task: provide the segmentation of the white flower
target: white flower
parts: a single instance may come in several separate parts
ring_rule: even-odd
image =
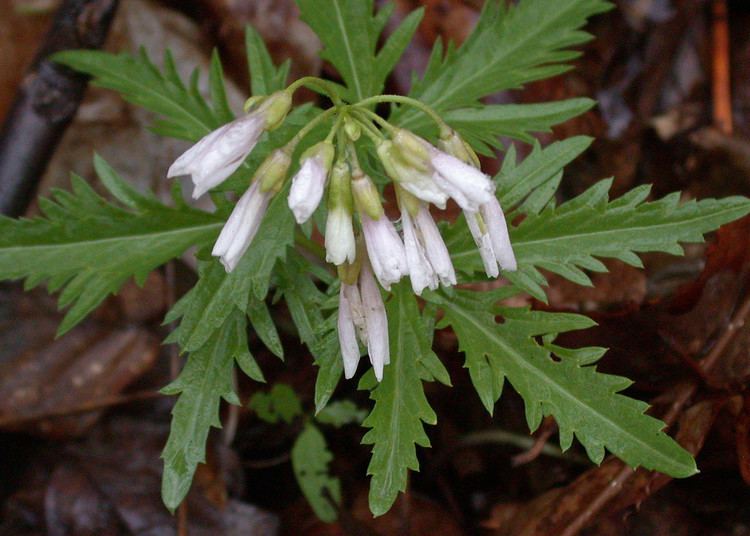
[[[388,325],[387,317],[381,294],[372,272],[369,262],[365,259],[360,270],[356,284],[348,284],[342,281],[339,297],[338,330],[339,341],[341,348],[345,377],[348,379],[354,376],[359,362],[360,356],[357,338],[367,347],[369,358],[378,381],[382,380],[384,366],[390,363]]]
[[[366,329],[358,285],[352,285],[342,282],[339,296],[338,333],[344,368],[345,378],[350,379],[355,374],[360,357],[359,347],[357,341],[357,329],[360,333],[360,339],[366,340]]]
[[[263,217],[267,209],[272,193],[268,192],[261,192],[260,181],[256,180],[240,199],[231,214],[223,228],[212,251],[212,255],[219,257],[227,272],[232,272],[250,245],[257,232]]]
[[[493,195],[490,201],[480,206],[480,211],[488,230],[492,245],[494,254],[501,269],[508,271],[515,271],[517,268],[517,264],[510,240],[508,229],[504,214],[497,198]]]
[[[400,128],[394,136],[392,144],[382,143],[377,150],[386,170],[403,188],[422,200],[433,203],[443,208],[446,196],[452,197],[463,210],[478,211],[480,205],[489,201],[494,194],[495,186],[490,177],[477,168],[464,162],[452,155],[438,149],[420,137]],[[443,142],[442,146],[452,149],[455,143],[447,145]],[[470,156],[468,149],[464,148],[466,154]]]
[[[378,191],[370,178],[359,171],[351,183],[351,190],[359,213],[367,251],[374,273],[380,283],[386,290],[390,290],[391,284],[399,281],[403,275],[407,275],[409,270],[405,254],[404,246],[392,223],[385,214],[380,199]]]
[[[444,285],[454,285],[456,281],[455,272],[448,251],[426,204],[419,203],[415,216],[412,216],[408,207],[402,208],[402,219],[405,250],[413,291],[420,296],[424,288],[436,289],[438,285],[438,280]]]
[[[179,157],[170,167],[167,174],[168,178],[183,175],[190,175],[194,184],[193,198],[197,198],[203,194],[221,183],[237,170],[254,147],[264,130],[265,120],[263,116],[257,113],[251,113],[233,121],[213,131],[203,138]]]
[[[490,277],[498,277],[499,273],[498,263],[493,250],[491,240],[482,220],[480,224],[480,217],[478,212],[465,210],[464,213],[470,231],[479,250],[480,255],[483,262],[486,274]]]
[[[494,184],[490,177],[477,169],[448,154],[431,147],[431,157],[430,161],[434,169],[433,180],[464,210],[478,210],[479,206],[490,201],[494,196]]]
[[[356,255],[356,245],[354,235],[351,215],[346,207],[340,206],[329,209],[326,222],[325,237],[326,261],[339,266],[345,262],[354,263]]]
[[[432,177],[432,170],[428,167],[421,167],[415,166],[405,160],[401,154],[405,147],[400,150],[391,141],[384,141],[379,144],[377,148],[378,155],[388,175],[402,188],[423,201],[434,204],[444,210],[448,196],[435,182]]]
[[[288,204],[295,216],[297,223],[301,224],[308,220],[321,201],[334,154],[334,148],[330,142],[322,142],[312,147],[308,153],[301,158],[301,168],[293,178],[288,198]]]
[[[487,275],[491,277],[498,277],[500,268],[507,271],[514,271],[518,268],[510,240],[506,222],[503,212],[497,199],[493,196],[490,201],[481,205],[478,211],[464,211],[469,228],[480,253]]]
[[[375,221],[365,212],[361,210],[360,215],[367,250],[374,273],[383,288],[390,290],[391,284],[399,281],[401,277],[409,273],[404,246],[392,223],[384,213]]]
[[[280,91],[262,99],[257,109],[209,133],[179,157],[170,167],[167,173],[168,178],[183,175],[190,175],[194,184],[193,198],[197,198],[209,190],[220,184],[238,169],[255,146],[264,131],[275,128],[283,121],[291,106],[291,95],[284,91]]]
[[[382,381],[384,365],[390,363],[389,345],[388,322],[380,290],[373,276],[370,265],[365,258],[359,276],[359,287],[366,328],[366,332],[368,355],[378,381]]]

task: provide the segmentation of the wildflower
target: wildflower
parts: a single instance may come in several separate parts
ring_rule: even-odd
[[[494,184],[488,175],[452,156],[437,149],[432,149],[430,161],[436,172],[433,177],[437,185],[441,187],[463,210],[476,210],[478,206],[491,200],[494,196]]]
[[[478,210],[463,210],[473,238],[479,249],[487,275],[491,277],[498,277],[500,268],[507,271],[514,271],[518,268],[510,240],[507,225],[503,211],[494,193],[489,200],[479,205]],[[447,153],[469,165],[478,168],[479,162],[475,152],[460,137],[455,131],[451,131],[439,139],[438,146]]]
[[[251,186],[240,199],[230,215],[219,236],[212,251],[213,256],[219,257],[227,272],[233,271],[252,242],[256,234],[267,209],[271,198],[279,189],[290,164],[290,158],[284,150],[279,149],[270,154],[258,169]]]
[[[420,295],[425,288],[435,289],[438,285],[438,280],[444,285],[454,285],[456,281],[455,272],[446,246],[430,213],[427,205],[401,190],[398,194],[399,202],[401,209],[405,251],[412,287],[415,293]]]
[[[388,322],[384,304],[369,262],[366,258],[362,264],[359,279],[359,284],[366,329],[366,344],[370,361],[378,381],[382,381],[384,365],[390,364]]]
[[[349,265],[339,270],[342,280],[339,298],[338,332],[342,355],[345,376],[348,380],[355,374],[360,357],[357,338],[367,347],[369,358],[377,380],[382,381],[384,366],[390,363],[388,326],[384,303],[368,260],[365,255],[360,267]]]
[[[167,174],[168,178],[183,175],[190,175],[194,184],[193,198],[197,198],[221,183],[237,170],[255,146],[263,132],[275,128],[283,121],[291,106],[291,95],[282,91],[265,98],[255,110],[215,130],[204,137],[179,157],[170,167]]]
[[[260,181],[255,181],[240,199],[223,228],[212,251],[212,255],[219,257],[227,272],[231,272],[235,268],[255,237],[272,195],[272,192],[262,192],[260,188]]]
[[[374,273],[380,283],[386,290],[390,290],[391,284],[396,282],[409,272],[403,244],[393,225],[384,212],[377,191],[370,178],[360,172],[352,182],[352,189],[359,214],[365,239],[366,247]]]
[[[344,162],[338,162],[333,168],[331,175],[331,182],[329,187],[328,210],[325,233],[326,260],[336,265],[341,265],[345,262],[354,263],[356,254],[356,247],[352,222],[351,178],[349,166]]]
[[[493,196],[490,201],[480,206],[480,211],[464,211],[469,228],[480,253],[487,275],[491,277],[498,277],[499,269],[514,271],[518,268],[510,241],[507,226],[503,212],[497,199]]]
[[[399,185],[420,199],[430,202],[427,194],[435,190],[442,192],[443,196],[450,196],[464,210],[478,210],[480,204],[487,202],[494,194],[494,184],[488,175],[452,155],[438,149],[419,137],[404,129],[398,129],[393,138],[393,147],[397,148],[397,154],[411,173],[423,178],[419,181],[400,180]],[[389,164],[393,167],[393,162],[398,162],[398,158],[383,159],[387,172]],[[424,179],[427,174],[430,180]]]
[[[354,376],[360,359],[360,353],[357,341],[357,328],[361,332],[365,329],[362,305],[358,286],[354,284],[348,284],[342,281],[339,296],[339,307],[337,327],[343,362],[345,378],[349,379]]]
[[[319,204],[324,192],[325,185],[334,155],[334,149],[332,143],[324,141],[317,144],[312,147],[301,156],[301,168],[292,180],[292,184],[288,198],[288,204],[295,216],[297,223],[301,224],[308,220]]]
[[[415,166],[401,156],[401,151],[390,141],[381,141],[377,148],[378,155],[388,175],[402,188],[417,198],[429,203],[432,203],[444,210],[448,196],[435,182],[432,177],[432,171],[429,167],[421,166]]]

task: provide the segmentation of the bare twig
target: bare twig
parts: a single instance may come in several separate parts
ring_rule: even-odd
[[[727,4],[726,0],[713,0],[712,7],[712,43],[713,47],[712,66],[713,121],[715,126],[725,134],[731,134],[733,129],[732,118],[730,72],[729,33]]]
[[[73,118],[82,99],[87,82],[87,77],[51,61],[50,57],[53,53],[68,49],[89,48],[98,48],[103,44],[117,5],[118,0],[63,0],[33,64],[23,81],[0,132],[0,212],[14,217],[23,214],[50,159],[64,131]]]

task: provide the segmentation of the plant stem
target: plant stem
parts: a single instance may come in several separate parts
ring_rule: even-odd
[[[311,130],[317,126],[324,120],[328,118],[332,115],[340,111],[340,107],[336,106],[326,110],[314,118],[306,125],[301,129],[298,132],[287,144],[285,148],[289,153],[293,152],[297,145]]]
[[[342,100],[333,86],[327,81],[315,76],[306,76],[295,81],[287,87],[286,91],[292,93],[301,87],[305,86],[322,91],[326,95],[331,98],[335,105],[337,106],[342,104]]]
[[[420,110],[429,116],[439,127],[441,136],[450,134],[450,128],[436,112],[431,107],[420,101],[409,97],[399,95],[388,94],[371,97],[357,103],[357,106],[366,106],[370,104],[374,104],[388,102],[392,102],[406,105],[414,107]]]

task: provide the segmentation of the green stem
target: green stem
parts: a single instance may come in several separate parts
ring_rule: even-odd
[[[406,96],[387,94],[367,98],[357,103],[357,106],[366,106],[370,104],[374,104],[388,102],[392,102],[406,105],[414,107],[420,110],[429,116],[439,126],[441,136],[445,134],[449,136],[450,128],[436,112],[431,107],[420,101]]]
[[[329,97],[337,106],[341,104],[342,100],[333,86],[325,80],[314,76],[306,76],[295,81],[286,88],[288,92],[293,93],[302,86],[306,86],[312,89],[320,91]]]
[[[341,110],[337,117],[335,122],[325,139],[326,142],[330,143],[338,131],[343,120],[346,114],[346,110]]]
[[[310,131],[321,123],[321,122],[339,111],[339,107],[333,107],[324,111],[313,119],[301,129],[298,132],[286,145],[285,150],[290,153],[293,152],[297,145]]]
[[[397,129],[386,120],[374,112],[366,108],[358,107],[355,105],[355,110],[356,112],[364,115],[378,123],[382,127],[392,133]]]

